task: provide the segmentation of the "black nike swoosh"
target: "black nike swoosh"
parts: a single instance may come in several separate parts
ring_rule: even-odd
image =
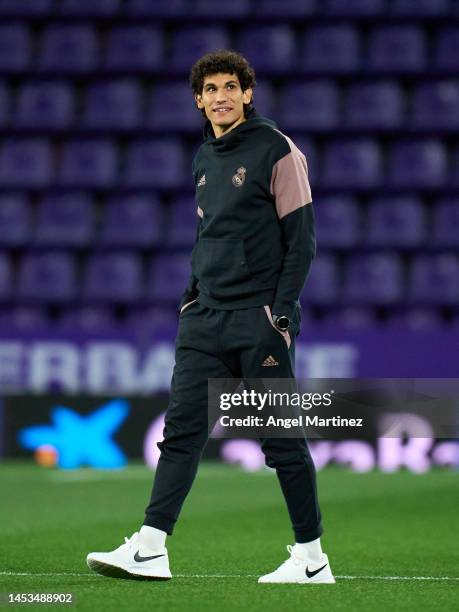
[[[318,574],[321,571],[328,565],[326,563],[325,565],[318,569],[314,571],[310,572],[307,566],[306,570],[306,576],[309,578],[311,578]]]
[[[137,551],[134,556],[134,560],[137,562],[143,562],[155,559],[166,555],[163,554],[152,556],[142,557],[139,555],[139,551]]]

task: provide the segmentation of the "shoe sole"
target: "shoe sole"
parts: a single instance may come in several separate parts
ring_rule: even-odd
[[[151,576],[133,573],[120,567],[115,566],[92,559],[88,559],[87,564],[90,569],[97,573],[108,577],[124,579],[139,580],[162,581],[170,580],[172,576],[167,577],[161,576]]]
[[[336,582],[334,579],[332,580],[311,581],[307,581],[283,582],[258,582],[258,584],[296,584],[305,585],[326,584],[335,584]]]
[[[300,584],[335,584],[336,582],[334,578],[333,579],[317,580],[319,581],[310,580],[302,582],[297,583]]]
[[[287,581],[282,582],[282,581],[276,582],[278,581],[262,581],[257,583],[262,584],[319,584],[335,584],[336,581],[333,575],[329,574],[328,576],[314,578],[294,581],[289,582]]]

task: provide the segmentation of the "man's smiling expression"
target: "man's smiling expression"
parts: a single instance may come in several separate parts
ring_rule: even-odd
[[[250,88],[243,92],[238,78],[236,74],[227,74],[220,73],[205,77],[201,95],[196,95],[195,98],[198,108],[204,110],[207,117],[211,122],[216,138],[220,137],[244,121],[245,121],[244,110],[244,104],[249,104],[252,98],[252,89]]]

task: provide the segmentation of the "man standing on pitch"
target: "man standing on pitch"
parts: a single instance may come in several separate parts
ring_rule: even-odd
[[[165,540],[172,532],[185,498],[192,485],[208,434],[208,378],[294,378],[294,342],[300,328],[300,295],[315,253],[314,219],[305,157],[291,140],[277,129],[275,123],[259,115],[252,105],[255,74],[245,58],[238,53],[224,50],[205,55],[192,68],[190,80],[197,107],[207,119],[204,132],[205,138],[193,161],[199,228],[192,256],[192,275],[181,302],[175,364],[160,456],[151,497],[142,528],[116,550],[108,553],[89,553],[86,563],[95,571],[108,576],[159,579],[171,579]],[[321,518],[317,498],[315,470],[304,438],[271,438],[260,441],[267,465],[275,468],[288,509],[295,537],[295,545],[286,547],[291,555],[277,570],[260,578],[260,583],[335,583],[327,558],[320,548]]]

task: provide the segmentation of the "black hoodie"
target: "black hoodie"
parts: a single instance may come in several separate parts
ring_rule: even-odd
[[[286,316],[292,319],[315,252],[314,218],[305,157],[289,138],[280,132],[274,122],[261,116],[252,108],[246,120],[220,138],[216,138],[209,120],[204,127],[204,140],[193,161],[193,171],[196,188],[197,212],[200,218],[196,243],[192,253],[192,272],[189,283],[180,303],[180,307],[197,298],[203,305],[216,309],[235,309],[270,305],[273,314]]]

